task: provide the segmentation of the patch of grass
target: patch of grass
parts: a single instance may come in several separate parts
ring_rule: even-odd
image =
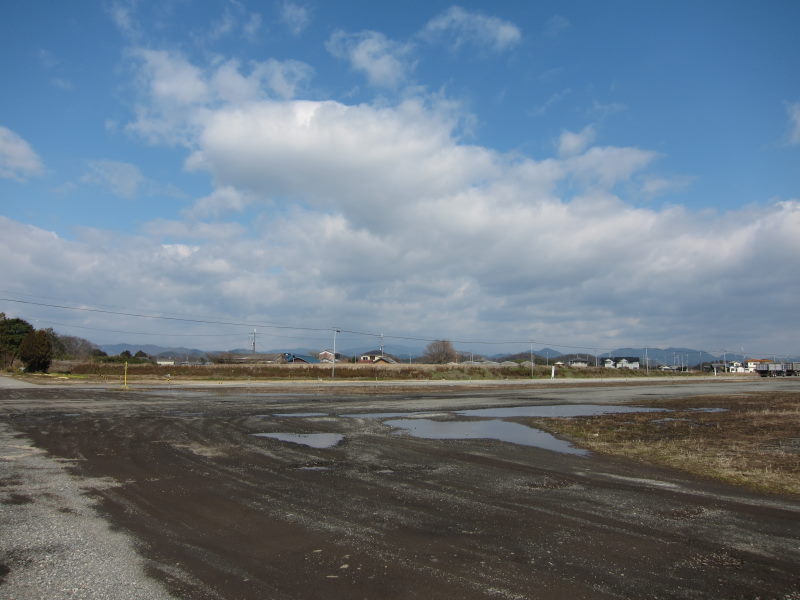
[[[736,397],[702,397],[659,402],[659,406],[669,408],[673,412],[606,415],[566,419],[536,419],[536,426],[569,438],[581,446],[599,453],[626,457],[636,460],[670,467],[763,491],[800,496],[800,392],[769,392]],[[698,412],[690,408],[725,408],[726,412]]]

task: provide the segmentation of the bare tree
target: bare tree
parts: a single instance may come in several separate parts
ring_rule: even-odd
[[[457,360],[458,354],[450,341],[446,340],[436,340],[427,345],[423,358],[426,363],[443,364]]]

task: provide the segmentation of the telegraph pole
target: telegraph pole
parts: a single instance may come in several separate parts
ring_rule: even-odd
[[[533,349],[533,345],[531,342],[530,347],[530,352],[531,372],[531,377],[533,380],[534,376],[534,364]]]
[[[252,339],[252,353],[255,354],[256,352],[256,330],[254,329],[251,335]]]
[[[331,377],[334,378],[335,376],[335,372],[336,350],[336,336],[341,330],[334,328],[333,331],[333,351],[332,368],[332,372]]]

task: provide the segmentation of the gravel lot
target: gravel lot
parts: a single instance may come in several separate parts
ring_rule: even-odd
[[[796,498],[769,496],[622,459],[564,454],[490,439],[419,439],[392,429],[381,418],[340,416],[364,412],[424,411],[426,419],[452,422],[465,419],[452,411],[482,407],[633,400],[655,407],[660,399],[683,395],[740,393],[753,389],[798,389],[799,381],[752,381],[553,388],[463,387],[384,391],[313,386],[278,389],[268,386],[122,390],[111,388],[6,387],[0,390],[0,559],[6,571],[0,598],[40,598],[333,599],[482,598],[694,598],[795,600],[800,597],[800,504]],[[336,434],[344,440],[329,448],[313,448],[253,434],[285,432],[301,435]]]

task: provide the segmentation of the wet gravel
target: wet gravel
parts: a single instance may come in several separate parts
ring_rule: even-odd
[[[158,582],[146,576],[143,559],[136,553],[132,540],[121,532],[112,530],[106,522],[99,517],[88,492],[111,484],[102,480],[79,482],[65,471],[64,465],[49,457],[0,422],[0,557],[0,597],[12,600],[46,600],[73,599],[89,600],[166,599],[172,598]]]

